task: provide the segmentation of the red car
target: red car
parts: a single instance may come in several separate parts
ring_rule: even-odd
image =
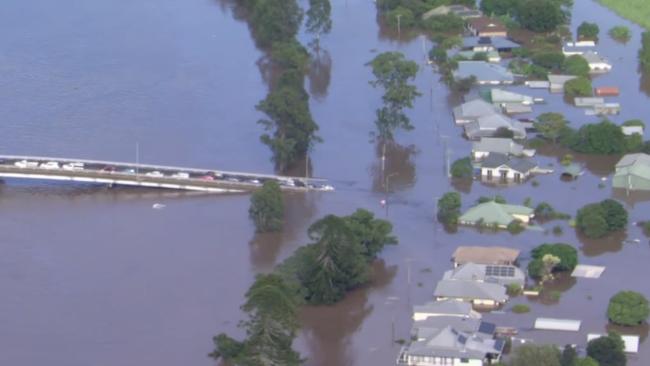
[[[209,175],[202,175],[204,176],[200,176],[199,179],[207,181],[213,181],[214,179],[215,178]]]

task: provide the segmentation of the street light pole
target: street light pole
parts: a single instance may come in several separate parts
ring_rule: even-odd
[[[389,186],[390,178],[398,174],[397,171],[386,176],[384,183],[385,197],[385,214],[387,218],[388,216],[388,200]]]

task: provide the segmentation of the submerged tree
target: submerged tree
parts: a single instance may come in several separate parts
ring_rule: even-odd
[[[307,17],[306,26],[307,31],[315,35],[314,46],[316,50],[317,54],[320,48],[320,38],[322,34],[326,34],[330,32],[332,27],[331,12],[331,5],[329,0],[309,0],[309,9],[306,13]]]
[[[269,180],[265,182],[262,188],[252,194],[251,199],[251,204],[249,208],[249,216],[254,222],[258,232],[262,232],[277,231],[281,229],[283,225],[284,207],[282,199],[282,194],[279,186],[277,182]]]
[[[378,136],[383,140],[392,140],[394,131],[398,128],[409,130],[413,129],[410,120],[403,110],[406,108],[412,108],[415,98],[421,95],[417,90],[416,86],[408,83],[410,80],[414,79],[418,71],[418,65],[412,61],[406,60],[403,54],[399,52],[387,52],[377,55],[370,63],[371,67],[376,80],[370,82],[373,87],[382,87],[385,92],[382,98],[384,106],[376,111],[377,118],[375,122],[378,130]]]

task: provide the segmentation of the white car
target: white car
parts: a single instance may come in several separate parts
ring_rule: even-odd
[[[161,172],[157,171],[153,171],[146,173],[147,176],[154,177],[162,177],[164,176]]]
[[[41,163],[39,167],[43,169],[60,169],[60,166],[58,162],[54,162],[50,161],[51,162]]]
[[[256,179],[252,179],[248,181],[250,182],[248,183],[256,184],[260,184],[260,181]]]
[[[178,172],[174,174],[173,173],[172,177],[177,178],[184,179],[188,179],[190,178],[190,174],[185,172]]]
[[[82,163],[70,163],[62,165],[62,169],[65,170],[72,171],[79,170],[83,170],[84,168],[84,164]]]
[[[30,161],[24,160],[16,162],[15,161],[14,165],[19,168],[34,168],[38,167],[38,164],[39,163]]]

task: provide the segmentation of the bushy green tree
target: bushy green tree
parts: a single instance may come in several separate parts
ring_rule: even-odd
[[[587,357],[581,358],[577,358],[574,363],[573,366],[599,366],[599,363],[594,359],[588,356]]]
[[[308,32],[314,34],[316,49],[318,50],[320,43],[320,38],[322,34],[326,34],[330,32],[332,27],[331,12],[331,5],[330,0],[309,0],[309,8],[306,13],[307,17],[307,20],[305,25]]]
[[[612,28],[611,28],[608,33],[614,40],[625,43],[626,42],[631,38],[631,34],[629,28],[628,28],[624,26],[616,26]]]
[[[558,2],[551,0],[526,0],[521,5],[517,13],[517,19],[523,27],[534,32],[549,32],[554,30],[560,25],[565,22],[566,18]]]
[[[597,40],[599,32],[599,27],[596,23],[582,22],[577,29],[577,34],[579,39]]]
[[[514,16],[519,6],[520,0],[482,0],[480,3],[480,10],[485,14],[493,16],[500,16],[505,15]]]
[[[582,56],[578,55],[571,55],[565,59],[562,66],[562,70],[565,74],[585,77],[589,77],[590,70],[588,62]]]
[[[562,135],[562,133],[568,126],[568,122],[562,114],[553,112],[547,112],[538,116],[535,123],[535,127],[540,134],[545,138],[553,142],[557,142],[558,138]]]
[[[464,27],[464,23],[463,19],[453,14],[448,14],[446,15],[434,15],[423,21],[423,28],[434,33],[443,33],[447,34],[454,33],[461,33]]]
[[[400,6],[386,13],[385,18],[389,26],[393,27],[397,27],[399,21],[399,26],[405,28],[414,26],[416,23],[416,19],[414,13],[410,9]]]
[[[303,12],[295,0],[278,1],[262,0],[252,1],[251,21],[254,37],[258,44],[262,47],[269,47],[275,42],[289,41],[295,37],[302,22]]]
[[[627,361],[624,351],[624,343],[619,334],[611,332],[607,336],[603,336],[588,342],[587,349],[587,355],[597,361],[599,366],[625,366]]]
[[[566,344],[564,348],[561,355],[560,361],[560,365],[563,366],[575,366],[576,361],[577,363],[578,356],[576,351],[575,348],[570,345]]]
[[[437,205],[438,210],[437,215],[438,220],[442,223],[449,225],[453,225],[457,224],[460,215],[461,201],[461,195],[457,192],[447,192],[438,200]]]
[[[530,262],[528,267],[529,275],[534,278],[541,278],[543,275],[544,266],[543,259],[545,255],[551,255],[560,259],[551,269],[552,272],[570,272],[576,267],[578,260],[577,250],[571,245],[563,243],[545,243],[531,250],[532,261]]]
[[[640,293],[632,291],[620,291],[610,299],[609,305],[607,310],[607,314],[610,321],[616,324],[626,326],[635,326],[645,322],[650,313],[650,309],[648,304],[648,300]]]
[[[577,97],[588,97],[593,95],[593,90],[591,80],[582,76],[576,78],[568,81],[564,85],[564,92],[566,97],[571,99]]]
[[[376,56],[370,63],[375,80],[370,82],[374,87],[382,87],[385,91],[382,98],[384,106],[376,111],[377,118],[375,122],[378,130],[379,137],[383,140],[392,140],[395,129],[400,128],[408,130],[414,129],[409,119],[403,111],[406,108],[412,108],[415,98],[421,95],[417,90],[416,86],[408,83],[410,80],[414,79],[418,71],[418,65],[412,61],[406,60],[403,54],[399,52],[385,52]]]
[[[650,31],[646,31],[642,33],[642,46],[639,50],[639,59],[641,67],[646,72],[650,71]]]
[[[251,197],[251,204],[249,208],[249,216],[254,222],[258,232],[262,232],[277,231],[281,229],[283,225],[284,207],[282,197],[282,193],[277,182],[269,180],[265,182],[261,189],[254,192]]]
[[[534,54],[531,60],[535,65],[542,67],[548,70],[560,70],[565,62],[565,57],[563,53],[555,51],[545,51]]]
[[[613,232],[625,229],[628,222],[628,214],[624,207],[616,201],[611,199],[607,199],[597,203],[589,204],[578,210],[576,217],[576,227],[580,230],[587,236],[591,238],[599,238]]]
[[[356,241],[361,244],[363,249],[362,253],[366,257],[368,261],[375,259],[378,253],[382,251],[385,245],[393,245],[398,243],[397,238],[392,233],[393,226],[389,221],[375,218],[373,213],[364,209],[357,209],[355,212],[348,216],[342,218],[354,236]]]
[[[451,174],[453,178],[462,179],[470,179],[473,177],[474,171],[470,158],[467,157],[465,158],[458,159],[452,163],[451,168]]]
[[[625,153],[630,146],[628,141],[631,137],[625,136],[619,126],[607,120],[604,120],[596,124],[588,124],[581,126],[579,130],[575,133],[567,134],[568,138],[564,139],[563,144],[575,151],[583,153],[594,154],[604,154],[608,155]]]
[[[524,344],[514,349],[514,353],[511,359],[510,366],[560,366],[560,351],[555,346],[549,345],[544,345]]]

